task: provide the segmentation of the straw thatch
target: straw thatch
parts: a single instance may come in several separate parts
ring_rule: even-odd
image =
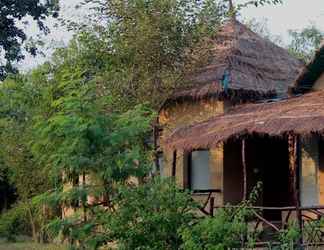
[[[168,100],[191,99],[199,99],[212,96],[220,96],[223,98],[229,98],[233,94],[244,99],[256,100],[273,97],[276,93],[280,95],[287,93],[292,84],[303,65],[301,61],[293,57],[284,49],[261,37],[236,20],[232,20],[222,27],[218,33],[211,49],[210,61],[208,65],[198,70],[188,77],[191,89],[178,91]],[[224,78],[225,72],[228,76],[229,82],[227,91],[225,91],[222,82]]]
[[[300,74],[295,82],[293,89],[292,87],[292,92],[296,94],[297,93],[305,93],[312,89],[313,86],[316,81],[321,75],[324,71],[324,42],[316,52],[315,55],[311,61],[306,65]]]
[[[165,141],[166,145],[173,148],[179,148],[187,150],[202,148],[209,148],[217,146],[220,142],[224,142],[230,139],[234,139],[243,136],[256,134],[274,136],[283,136],[292,133],[302,135],[314,133],[322,134],[324,131],[324,91],[319,91],[306,94],[305,95],[271,103],[253,104],[242,105],[232,109],[228,114],[214,117],[204,122],[177,130]]]

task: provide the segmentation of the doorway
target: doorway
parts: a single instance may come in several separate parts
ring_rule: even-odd
[[[285,138],[270,137],[267,136],[263,137],[255,137],[251,138],[246,141],[246,155],[247,179],[248,193],[250,193],[259,181],[262,183],[262,192],[260,192],[257,204],[264,207],[280,207],[289,206],[291,199],[289,189],[289,163],[288,140]],[[277,211],[265,210],[264,215],[265,218],[271,221],[281,221],[281,212]]]
[[[265,136],[264,137],[254,136],[246,139],[245,155],[246,163],[247,195],[251,194],[259,182],[262,184],[262,189],[258,193],[258,197],[254,205],[266,207],[282,207],[291,205],[292,198],[289,189],[289,163],[288,138],[281,138]],[[242,201],[243,197],[244,177],[243,173],[242,154],[242,140],[233,140],[224,144],[224,203],[234,205]],[[281,211],[264,211],[264,217],[271,221],[281,221]]]

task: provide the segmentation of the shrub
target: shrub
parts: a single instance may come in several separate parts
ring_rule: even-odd
[[[15,241],[17,236],[22,235],[26,235],[30,234],[30,232],[27,218],[26,211],[23,206],[17,205],[1,215],[0,220],[0,237],[2,237],[8,240],[9,241]]]
[[[177,233],[181,227],[187,227],[192,221],[194,217],[194,209],[196,205],[192,200],[189,194],[178,189],[173,181],[169,179],[159,179],[157,178],[142,186],[134,188],[127,188],[122,190],[119,204],[119,208],[108,224],[112,233],[113,237],[119,244],[120,249],[178,249],[182,242],[181,236]]]
[[[181,248],[185,250],[201,250],[205,249],[212,250],[239,248],[243,247],[247,244],[253,246],[256,236],[253,232],[249,231],[249,226],[247,222],[251,218],[252,214],[243,206],[234,209],[232,208],[219,209],[215,217],[207,217],[202,219],[196,224],[191,227],[183,228],[180,232],[183,242]]]

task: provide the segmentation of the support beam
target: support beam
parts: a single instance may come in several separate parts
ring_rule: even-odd
[[[177,152],[175,149],[173,152],[172,170],[172,177],[176,177],[176,172],[177,158]]]
[[[298,169],[297,150],[297,141],[298,139],[296,135],[290,134],[288,137],[288,141],[289,161],[289,190],[292,203],[291,205],[297,205],[298,201],[299,201],[298,188],[297,182],[298,174],[297,167]]]
[[[247,200],[247,174],[246,157],[246,140],[244,139],[242,139],[242,152],[241,150],[242,155],[242,159],[243,173],[243,200]]]
[[[296,213],[298,226],[300,231],[300,235],[299,244],[303,244],[303,231],[302,212],[300,208],[301,204],[300,198],[299,175],[300,171],[299,166],[299,136],[292,134],[291,133],[288,137],[289,153],[289,177],[290,191],[293,196],[293,205],[296,206]]]
[[[157,125],[154,125],[153,130],[154,149],[154,158],[155,166],[157,171],[160,171],[159,157],[158,152],[158,143],[159,133],[159,129]]]

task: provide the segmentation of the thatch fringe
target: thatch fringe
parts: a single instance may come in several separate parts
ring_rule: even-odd
[[[226,100],[230,100],[234,104],[243,104],[249,102],[256,102],[261,101],[267,99],[272,99],[277,97],[276,91],[261,92],[257,91],[241,89],[228,89],[227,91],[221,90],[203,93],[200,88],[199,92],[201,93],[193,94],[191,93],[195,90],[190,90],[190,93],[186,94],[182,92],[180,96],[175,96],[168,99],[168,102],[165,102],[163,108],[170,106],[172,106],[177,103],[186,102],[194,102],[199,101],[205,99],[216,99],[222,101]]]
[[[216,147],[219,143],[234,139],[255,135],[280,137],[290,135],[288,134],[309,135],[315,133],[321,135],[324,133],[324,91],[318,91],[301,96],[271,103],[253,104],[242,105],[232,109],[228,114],[216,116],[204,122],[178,129],[168,138],[163,142],[169,147],[188,150],[203,148],[209,148]]]

